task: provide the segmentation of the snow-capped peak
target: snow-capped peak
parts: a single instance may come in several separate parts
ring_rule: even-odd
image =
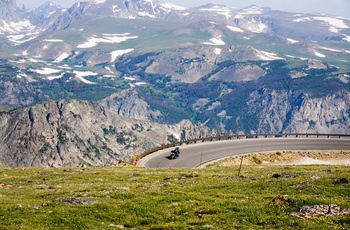
[[[106,2],[106,0],[93,0],[93,3],[96,4],[102,4]]]
[[[183,11],[181,10],[186,10],[186,8],[181,6],[176,5],[169,3],[165,2],[161,2],[163,3],[158,4],[165,8],[173,10],[178,10]]]
[[[261,7],[254,5],[251,6],[243,8],[241,14],[262,14],[264,10]]]

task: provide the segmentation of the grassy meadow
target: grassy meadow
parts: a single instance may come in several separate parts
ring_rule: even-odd
[[[350,216],[334,216],[305,219],[290,215],[303,205],[337,204],[345,208],[350,208],[350,184],[332,184],[339,178],[350,178],[349,166],[242,166],[241,176],[237,176],[239,166],[229,167],[211,166],[201,169],[149,169],[137,167],[107,167],[60,169],[0,169],[0,229],[277,229],[350,229]],[[271,200],[279,195],[289,198],[289,202],[276,203]],[[280,178],[274,178],[273,174],[279,174]]]

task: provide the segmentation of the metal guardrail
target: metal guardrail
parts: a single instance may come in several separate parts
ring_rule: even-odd
[[[320,138],[318,137],[335,138],[340,138],[345,137],[350,138],[350,135],[346,134],[320,134],[298,133],[290,133],[288,134],[245,134],[229,135],[219,136],[191,139],[171,143],[162,145],[154,148],[149,149],[140,154],[135,157],[133,164],[136,165],[139,160],[146,156],[161,150],[166,149],[172,147],[180,146],[184,144],[194,144],[198,142],[206,142],[226,140],[240,139],[259,138],[273,138],[302,137],[307,137],[305,138],[313,137]]]

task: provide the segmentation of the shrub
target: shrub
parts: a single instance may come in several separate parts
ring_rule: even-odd
[[[259,164],[263,163],[262,162],[260,159],[255,156],[252,157],[252,158],[254,162],[254,163]]]

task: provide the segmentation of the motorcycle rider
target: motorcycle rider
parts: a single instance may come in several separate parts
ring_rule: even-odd
[[[180,154],[180,152],[179,147],[176,147],[174,151],[176,158],[178,158]]]
[[[171,150],[171,154],[170,158],[173,159],[175,159],[179,157],[180,152],[179,147],[177,147],[173,150]]]

